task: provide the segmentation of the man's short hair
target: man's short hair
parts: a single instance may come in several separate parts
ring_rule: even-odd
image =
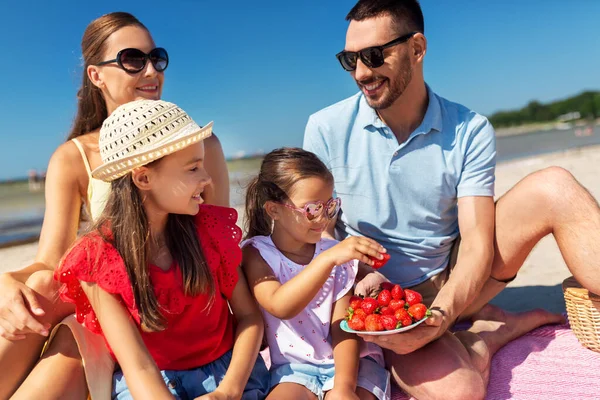
[[[390,15],[398,27],[398,33],[407,33],[410,31],[416,31],[424,34],[424,17],[418,0],[359,0],[357,4],[352,8],[346,17],[346,21],[359,21],[384,15]]]

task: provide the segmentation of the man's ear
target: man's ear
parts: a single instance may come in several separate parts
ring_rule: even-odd
[[[415,60],[422,63],[427,50],[427,40],[422,33],[416,33],[413,38],[412,43],[412,49],[413,53],[412,55]]]
[[[147,191],[151,189],[152,183],[152,176],[150,168],[142,166],[137,168],[132,171],[132,180],[135,186],[139,189],[143,191]]]
[[[265,211],[273,221],[278,220],[280,217],[280,204],[273,201],[267,201],[264,205],[264,209]]]
[[[93,85],[99,88],[100,88],[104,87],[104,83],[101,75],[100,70],[97,66],[93,65],[89,65],[86,70],[89,79]]]

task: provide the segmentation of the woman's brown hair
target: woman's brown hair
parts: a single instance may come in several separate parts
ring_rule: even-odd
[[[77,111],[72,128],[67,141],[100,128],[102,123],[108,115],[105,101],[99,88],[92,84],[87,74],[87,67],[102,62],[106,47],[106,40],[115,32],[127,26],[138,26],[147,30],[143,24],[131,14],[124,12],[114,12],[102,16],[91,22],[87,27],[84,33],[81,44],[83,63],[82,84],[77,94],[78,104]]]
[[[263,207],[267,201],[282,202],[289,198],[294,185],[300,180],[312,177],[318,177],[333,184],[333,176],[324,163],[314,154],[299,148],[281,148],[272,151],[266,155],[262,162],[259,174],[249,184],[246,195],[245,217],[245,228],[246,234],[245,239],[260,235],[267,236],[271,234],[271,219]]]
[[[142,327],[146,331],[159,331],[166,328],[165,321],[151,283],[149,271],[148,243],[150,234],[147,216],[142,205],[143,199],[132,179],[131,173],[112,182],[111,192],[104,211],[92,228],[92,232],[99,232],[105,241],[109,242],[116,248],[124,262],[129,279],[132,285],[135,303],[139,311]],[[166,243],[171,254],[181,270],[184,293],[188,296],[195,296],[203,293],[209,296],[207,308],[211,306],[215,295],[215,283],[201,249],[194,216],[189,215],[169,214],[165,231]]]

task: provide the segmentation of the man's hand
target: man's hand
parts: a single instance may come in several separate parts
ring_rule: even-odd
[[[411,353],[423,347],[443,335],[447,329],[448,325],[446,318],[440,310],[433,309],[431,316],[423,323],[412,330],[391,335],[358,335],[367,342],[371,342],[376,344],[383,348],[393,351],[394,353],[402,355]]]
[[[377,295],[380,290],[380,285],[384,282],[390,282],[385,276],[380,273],[375,271],[367,274],[361,281],[356,284],[355,291],[355,295],[361,295],[365,297],[373,297]]]
[[[20,340],[24,339],[26,334],[34,333],[48,337],[50,325],[40,323],[36,318],[44,315],[46,313],[41,308],[35,292],[24,284],[4,274],[0,278],[0,336],[8,340]]]

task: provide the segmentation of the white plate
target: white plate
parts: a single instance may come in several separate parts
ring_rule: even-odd
[[[412,329],[416,327],[425,321],[428,317],[424,317],[424,318],[408,326],[407,326],[393,330],[375,331],[357,331],[349,328],[348,324],[346,320],[341,321],[340,325],[341,329],[347,332],[352,333],[364,335],[389,335],[393,334],[407,331]]]

